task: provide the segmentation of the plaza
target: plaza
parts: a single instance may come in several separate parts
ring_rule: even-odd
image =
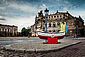
[[[65,56],[63,57],[67,56],[71,57],[84,56],[83,53],[84,55],[85,45],[84,47],[85,42],[84,37],[80,39],[81,38],[77,39],[65,38],[61,40],[58,40],[62,43],[56,44],[43,44],[43,40],[41,40],[37,37],[30,37],[32,38],[24,37],[20,37],[18,38],[20,39],[18,39],[15,41],[20,40],[24,40],[20,42],[17,42],[11,43],[6,45],[4,49],[3,47],[3,43],[1,46],[0,44],[1,49],[0,47],[0,56],[3,57],[8,56],[9,57],[13,56],[11,57],[17,57],[15,56],[20,57],[18,56],[27,57],[29,56],[32,57],[34,56],[35,57],[39,56],[40,57],[48,57],[49,56],[54,57],[55,56],[60,57]],[[12,41],[15,40],[17,38],[19,37],[16,37],[9,37],[9,40],[7,36],[4,40],[5,41],[7,41],[7,38],[9,42],[10,41],[14,42]],[[32,40],[30,41],[25,41],[27,40]],[[10,39],[12,38],[16,38],[14,39]],[[82,53],[81,54],[81,55],[78,54]],[[36,41],[31,41],[34,40]],[[1,41],[3,41],[2,39]],[[78,55],[75,55],[76,54]]]

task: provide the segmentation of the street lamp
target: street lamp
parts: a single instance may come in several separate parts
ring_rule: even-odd
[[[44,10],[46,18],[46,33],[47,31],[47,18],[49,10],[46,8],[46,10]]]
[[[76,36],[78,39],[78,25],[76,25],[76,29],[77,33],[76,32],[77,35]]]

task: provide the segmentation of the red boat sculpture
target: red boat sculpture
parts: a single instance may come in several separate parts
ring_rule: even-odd
[[[47,40],[49,38],[54,38],[63,39],[65,36],[65,32],[63,31],[58,32],[60,33],[50,33],[42,32],[38,32],[38,36],[40,39],[44,39]]]

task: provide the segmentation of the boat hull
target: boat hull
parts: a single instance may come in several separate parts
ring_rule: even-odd
[[[45,36],[39,35],[37,36],[41,39],[43,39],[47,40],[47,39],[52,37],[48,36]],[[66,36],[64,35],[62,36],[57,36],[52,38],[55,38],[62,39]]]
[[[60,33],[48,33],[42,32],[38,32],[38,36],[40,39],[44,39],[47,40],[49,38],[54,38],[63,39],[64,38],[66,33],[62,31],[58,32]]]

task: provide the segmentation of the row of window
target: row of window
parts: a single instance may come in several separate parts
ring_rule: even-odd
[[[61,18],[61,16],[48,16],[48,19],[53,18]]]
[[[60,26],[61,23],[59,22],[58,21],[57,26]],[[53,23],[53,28],[54,27],[56,27],[56,23]],[[50,23],[49,22],[49,26],[50,28],[52,24]],[[64,24],[65,24],[65,22],[61,22]]]
[[[54,26],[52,27],[60,26],[61,23],[66,24],[66,22],[57,22],[57,24],[54,22],[53,24],[49,23],[49,27],[51,27]],[[36,25],[39,27],[42,25],[40,24]]]
[[[10,29],[0,28],[0,31],[6,32],[10,32],[12,30]],[[14,32],[16,32],[16,29],[14,29]]]
[[[54,22],[53,27],[56,27],[56,24]],[[49,27],[51,27],[51,23],[49,23]]]
[[[57,30],[49,30],[49,32],[59,32],[61,30],[55,31]]]
[[[49,18],[50,20],[54,18],[56,18],[57,19],[58,18],[59,19],[68,18],[64,16],[62,18],[61,14],[60,17],[58,16],[48,16],[48,20]],[[41,21],[45,22],[45,20],[41,20]],[[40,20],[39,18],[38,21],[40,21]]]
[[[58,15],[56,16],[48,16],[48,19],[53,18],[64,18],[64,16],[62,15]]]

